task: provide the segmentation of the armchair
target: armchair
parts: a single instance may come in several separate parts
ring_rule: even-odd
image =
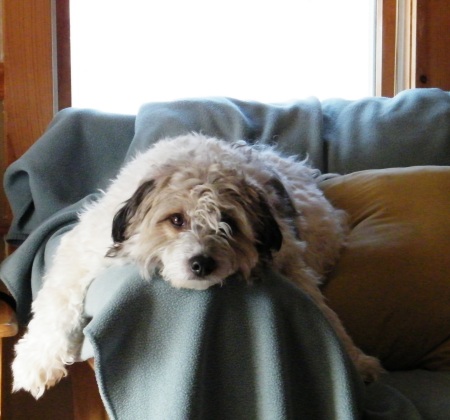
[[[227,139],[260,140],[269,144],[275,143],[286,153],[308,158],[321,172],[336,172],[344,175],[323,182],[324,193],[335,203],[349,212],[353,229],[347,247],[323,290],[354,338],[365,351],[380,357],[389,371],[379,382],[365,386],[358,380],[327,325],[304,298],[281,281],[274,286],[269,275],[263,285],[246,289],[236,284],[202,294],[171,290],[161,281],[144,282],[132,267],[108,270],[91,285],[84,304],[88,322],[81,359],[95,358],[95,374],[102,398],[110,418],[155,418],[159,416],[211,418],[211,412],[232,418],[298,415],[309,412],[310,418],[369,418],[447,419],[450,415],[450,313],[447,305],[450,300],[450,253],[448,216],[450,181],[450,94],[436,89],[406,91],[394,98],[369,98],[357,101],[332,100],[321,102],[313,99],[273,105],[217,98],[145,105],[136,116],[111,115],[85,110],[69,109],[58,113],[45,135],[6,172],[6,188],[15,215],[8,240],[21,246],[1,267],[0,274],[18,303],[17,312],[20,322],[26,322],[32,298],[39,289],[45,268],[62,234],[76,222],[77,211],[103,188],[127,159],[159,138],[196,130]]]

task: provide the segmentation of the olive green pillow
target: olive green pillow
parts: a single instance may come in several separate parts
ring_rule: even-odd
[[[450,370],[450,167],[427,166],[393,169],[369,170],[329,179],[321,184],[325,194],[336,207],[346,210],[350,216],[351,230],[347,244],[334,270],[329,276],[323,289],[330,305],[338,314],[355,342],[368,353],[379,357],[386,369],[400,369],[421,368],[437,370]]]

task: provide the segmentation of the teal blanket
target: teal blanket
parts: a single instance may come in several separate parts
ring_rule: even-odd
[[[422,418],[414,403],[390,386],[381,383],[365,386],[359,380],[330,327],[311,301],[277,273],[268,273],[254,286],[231,282],[223,287],[214,287],[206,291],[176,290],[158,278],[146,283],[130,266],[107,270],[92,283],[86,299],[86,336],[83,358],[96,356],[96,375],[103,401],[111,418],[124,419],[291,419]],[[14,218],[8,237],[8,241],[21,247],[1,265],[0,274],[17,302],[20,321],[27,322],[32,300],[41,287],[43,274],[62,235],[77,222],[77,213],[85,203],[97,198],[99,189],[105,188],[124,162],[162,137],[197,131],[227,139],[243,139],[277,145],[285,153],[309,158],[313,165],[325,172],[350,172],[361,169],[428,164],[450,165],[450,96],[440,90],[414,90],[402,94],[393,99],[371,98],[359,101],[319,101],[312,99],[280,105],[274,105],[220,98],[149,104],[142,107],[137,116],[111,115],[88,110],[67,109],[57,114],[47,131],[25,155],[8,168],[5,177],[5,189],[12,206]],[[427,125],[434,127],[433,138],[423,129],[424,121],[415,115],[426,115]]]

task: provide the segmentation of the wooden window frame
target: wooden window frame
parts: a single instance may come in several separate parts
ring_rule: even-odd
[[[382,96],[393,97],[395,90],[395,68],[396,60],[395,45],[397,17],[397,0],[377,0],[376,9],[376,48],[375,71],[375,77],[376,83],[375,90],[376,96]]]
[[[34,0],[30,3],[16,0],[3,0],[4,66],[0,66],[0,93],[4,91],[5,129],[5,165],[8,165],[22,155],[45,130],[57,110],[71,106],[70,35],[69,0]],[[395,83],[396,51],[397,0],[377,0],[376,96],[393,96],[396,92]],[[2,209],[0,216],[0,227],[7,225],[10,215]],[[2,67],[4,67],[4,84],[1,83]]]
[[[448,44],[447,28],[445,24],[449,21],[443,17],[450,10],[450,5],[441,2],[441,8],[436,8],[436,3],[430,0],[377,0],[377,21],[376,80],[376,95],[391,97],[403,90],[415,88],[439,87],[445,90],[450,90],[450,83],[448,77],[448,70],[450,63],[448,56],[450,50],[447,46],[443,52],[443,44],[435,42],[436,32],[431,35],[430,31],[437,30],[442,32],[440,34]],[[443,18],[444,22],[435,24],[431,27],[430,22],[437,22]],[[441,55],[446,55],[447,61],[443,64]],[[442,60],[438,64],[436,60]]]
[[[3,62],[0,62],[0,101],[3,101],[4,97],[4,66]]]
[[[28,78],[21,72],[12,79],[4,79],[5,65],[0,60],[0,101],[5,98],[5,84],[8,84],[8,94],[25,93],[28,102],[39,102],[42,113],[40,119],[44,122],[40,128],[48,123],[48,115],[54,115],[55,110],[71,106],[71,94],[69,0],[35,0],[33,7],[25,5],[13,0],[4,0],[4,5],[0,2],[6,22],[17,17],[24,24],[11,28],[6,24],[5,33],[7,62],[6,67],[17,67],[26,69],[33,68],[34,78],[32,83],[21,83],[19,78]],[[396,54],[397,0],[377,0],[376,57],[376,96],[392,96],[399,90],[396,86]],[[9,137],[21,142],[17,145],[9,144],[10,156],[9,160],[13,160],[23,153],[36,136],[34,132],[23,133],[23,129],[19,129],[24,136],[17,137],[13,131]],[[26,56],[22,51],[22,45],[29,44],[28,39],[33,39],[32,47],[39,55]],[[8,131],[15,118],[14,104],[6,110],[12,122],[8,126]],[[417,81],[412,76],[410,87]],[[18,26],[23,29],[18,34]],[[412,40],[415,39],[414,26]],[[411,57],[412,65],[416,61]],[[48,18],[56,15],[54,20]],[[4,28],[0,23],[0,31]],[[27,8],[30,13],[25,14]],[[412,74],[415,70],[412,66]]]
[[[13,0],[3,0],[4,69],[5,76],[4,81],[5,135],[6,164],[10,163],[22,155],[35,140],[42,134],[57,110],[70,105],[70,63],[69,0],[35,0],[28,2]],[[33,120],[33,125],[27,122]]]

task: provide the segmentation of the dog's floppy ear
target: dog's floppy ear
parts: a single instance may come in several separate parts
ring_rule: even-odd
[[[277,195],[278,199],[274,204],[276,210],[289,225],[293,233],[297,239],[301,240],[300,232],[298,230],[296,226],[295,221],[298,216],[298,212],[294,205],[292,200],[288,192],[283,184],[280,179],[276,176],[272,177],[267,184],[267,185],[273,189]]]
[[[126,229],[131,219],[136,213],[139,206],[147,195],[154,189],[155,185],[154,180],[150,180],[143,183],[135,192],[124,204],[122,208],[117,212],[113,219],[112,228],[112,238],[115,245],[122,243],[127,239],[125,233],[126,233]]]
[[[265,198],[263,193],[259,191],[258,194],[259,220],[256,221],[256,234],[258,242],[258,251],[265,256],[271,258],[271,251],[278,251],[281,249],[283,238],[280,228],[272,213],[271,209]]]
[[[268,185],[273,188],[277,195],[279,199],[278,205],[276,204],[276,208],[283,216],[287,218],[294,219],[297,215],[297,211],[290,196],[285,187],[279,178],[275,176],[269,180]]]

